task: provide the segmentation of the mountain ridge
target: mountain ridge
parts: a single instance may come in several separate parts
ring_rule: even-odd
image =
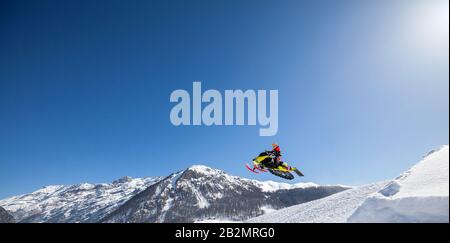
[[[100,183],[96,184],[84,183],[80,183],[72,185],[50,185],[29,193],[10,197],[0,201],[0,205],[9,210],[17,222],[47,222],[51,223],[66,222],[74,223],[79,222],[96,222],[111,210],[120,205],[132,196],[160,179],[157,177],[153,178],[149,177],[124,180],[123,177],[110,183]]]
[[[324,197],[351,188],[346,186],[320,185],[313,183],[301,183],[293,184],[270,181],[260,181],[229,175],[224,171],[203,165],[194,165],[165,177],[145,178],[133,178],[125,176],[111,182],[98,184],[82,183],[71,185],[50,185],[30,193],[7,198],[0,201],[0,206],[4,207],[11,212],[17,222],[41,222],[56,223],[67,222],[74,223],[81,222],[85,223],[102,222],[197,222],[222,219],[228,221],[239,221],[287,206]],[[136,204],[137,200],[141,204],[145,204],[144,211],[133,208],[134,215],[119,216],[121,208]]]

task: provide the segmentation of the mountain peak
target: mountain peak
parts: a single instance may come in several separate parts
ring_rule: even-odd
[[[450,146],[448,145],[442,145],[438,147],[429,151],[428,153],[423,156],[423,158],[425,158],[435,153],[448,148]]]
[[[192,165],[186,170],[191,171],[206,175],[213,175],[219,173],[224,173],[223,171],[209,167],[205,165]]]

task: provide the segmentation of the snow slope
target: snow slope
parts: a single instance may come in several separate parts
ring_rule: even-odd
[[[444,146],[437,151],[433,151],[420,162],[394,180],[381,190],[367,198],[360,208],[349,218],[349,222],[449,222],[449,146]]]
[[[431,152],[421,161],[409,170],[393,180],[376,183],[351,189],[320,199],[278,210],[249,220],[248,222],[279,222],[283,223],[302,222],[449,222],[449,146],[444,146],[439,149]]]
[[[154,183],[158,182],[162,178],[136,178],[124,177],[109,184],[91,184],[85,183],[73,185],[65,185],[47,186],[32,193],[11,197],[0,201],[0,206],[3,207],[13,214],[17,222],[95,222],[124,203],[131,197],[135,195]]]
[[[367,196],[380,189],[388,183],[386,182],[380,182],[343,191],[324,198],[286,208],[251,219],[247,222],[254,223],[269,223],[273,222],[282,223],[331,223],[346,222],[347,218],[363,203]]]

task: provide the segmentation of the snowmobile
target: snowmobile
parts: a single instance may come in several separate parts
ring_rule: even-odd
[[[294,175],[290,172],[295,172],[299,176],[305,176],[295,167],[288,166],[284,161],[280,165],[276,166],[275,162],[275,158],[267,151],[264,152],[260,153],[257,157],[253,159],[253,168],[247,164],[245,164],[246,168],[251,171],[257,174],[264,172],[269,172],[276,176],[286,179],[290,180],[294,179]]]

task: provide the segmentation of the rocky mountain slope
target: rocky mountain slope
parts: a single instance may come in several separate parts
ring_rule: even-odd
[[[15,221],[12,215],[4,209],[5,208],[0,207],[0,223],[14,223]]]

